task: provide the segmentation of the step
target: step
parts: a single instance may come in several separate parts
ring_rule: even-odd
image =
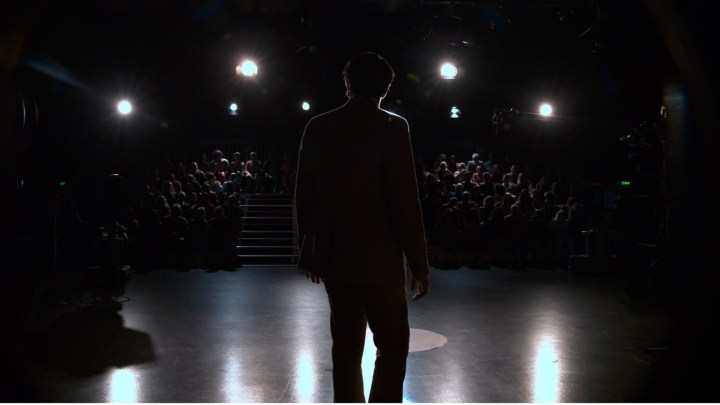
[[[254,199],[252,200],[247,200],[241,205],[258,206],[264,205],[277,206],[293,206],[293,200],[282,200],[260,199]]]
[[[244,265],[269,266],[295,266],[298,257],[297,244],[295,237],[293,195],[257,194],[247,195],[241,207],[244,214],[242,228],[237,248],[238,258]]]
[[[261,254],[250,254],[248,255],[238,255],[239,261],[244,265],[294,265],[297,263],[298,255],[283,255]]]
[[[280,224],[293,225],[293,217],[289,216],[278,216],[274,217],[270,216],[245,216],[242,220],[244,224]]]
[[[249,237],[245,238],[240,239],[241,246],[292,246],[296,245],[296,241],[293,237],[287,238],[252,238]]]
[[[292,213],[293,209],[293,205],[268,205],[264,204],[262,205],[240,205],[240,207],[243,211],[247,213],[252,212],[283,212]]]
[[[254,224],[242,224],[242,231],[286,231],[291,232],[293,231],[293,227],[292,223],[282,224],[268,224],[266,223]]]
[[[256,217],[287,218],[292,218],[293,212],[291,209],[276,210],[268,211],[269,210],[253,209],[251,208],[244,211],[244,217]]]
[[[242,241],[246,238],[293,238],[295,232],[291,229],[292,230],[249,230],[243,229],[240,236]]]
[[[286,206],[293,207],[293,201],[276,200],[258,199],[253,200],[247,200],[239,204],[241,206]]]
[[[246,194],[245,197],[247,199],[276,199],[281,200],[286,199],[290,199],[290,200],[294,198],[294,194],[278,194],[264,193],[260,193],[258,194]]]
[[[242,203],[242,205],[255,206],[261,206],[265,205],[270,206],[292,206],[294,205],[292,200],[282,200],[260,199],[255,199],[253,200],[247,200]]]
[[[275,255],[297,255],[297,250],[293,245],[284,246],[262,245],[249,246],[241,245],[236,247],[236,252],[241,255],[268,255],[266,254]]]

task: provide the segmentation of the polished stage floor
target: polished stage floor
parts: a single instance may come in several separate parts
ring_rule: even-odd
[[[208,272],[199,268],[186,272],[165,269],[132,275],[120,310],[89,304],[80,300],[60,302],[36,322],[25,344],[19,389],[24,400],[38,402],[332,402],[329,313],[324,287],[312,284],[293,267],[246,267],[233,271]],[[463,267],[455,269],[432,269],[430,294],[423,300],[410,303],[411,342],[404,396],[406,402],[621,402],[662,401],[666,371],[662,364],[668,352],[648,349],[669,346],[674,324],[667,308],[621,276],[574,274],[566,271],[534,269],[518,271],[495,267],[476,269]],[[366,351],[365,374],[371,374],[373,352],[371,342]]]

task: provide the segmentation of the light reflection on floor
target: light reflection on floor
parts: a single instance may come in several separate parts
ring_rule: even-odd
[[[226,354],[225,359],[225,363],[223,367],[223,376],[222,391],[224,403],[232,403],[245,402],[246,398],[245,395],[246,391],[243,386],[241,372],[242,370],[240,354],[238,348],[230,348]]]
[[[316,374],[316,367],[314,358],[309,351],[303,351],[298,355],[296,366],[296,377],[294,390],[297,397],[297,402],[306,403],[315,402],[316,386],[317,377]]]
[[[551,336],[543,336],[538,339],[535,351],[535,360],[533,372],[533,397],[532,402],[537,403],[556,403],[560,400],[559,396],[560,388],[560,359],[556,348],[555,339]]]
[[[106,398],[105,402],[110,403],[135,403],[142,402],[142,399],[139,394],[141,391],[139,385],[139,379],[135,369],[132,367],[126,367],[128,368],[115,369],[110,373],[106,393]]]

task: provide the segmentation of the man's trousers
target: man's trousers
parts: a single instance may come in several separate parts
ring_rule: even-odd
[[[362,359],[367,325],[373,333],[374,344],[377,348],[377,354],[370,393],[369,402],[402,402],[403,385],[409,346],[409,332],[407,298],[405,286],[401,284],[350,284],[325,281],[331,310],[331,320],[334,402],[365,402],[362,372]]]

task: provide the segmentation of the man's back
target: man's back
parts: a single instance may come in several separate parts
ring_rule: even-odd
[[[417,188],[407,123],[403,118],[380,109],[371,99],[358,96],[350,99],[344,106],[314,118],[308,123],[302,142],[298,174],[297,201],[299,230],[301,235],[314,235],[315,264],[321,263],[323,270],[314,269],[325,277],[344,281],[369,283],[402,281],[404,277],[404,251],[412,270],[427,272],[426,250]]]

